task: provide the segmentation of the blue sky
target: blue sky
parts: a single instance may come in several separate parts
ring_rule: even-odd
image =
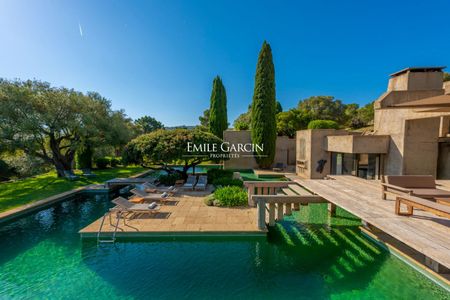
[[[299,100],[314,95],[332,95],[348,103],[353,102],[364,104],[377,98],[386,89],[388,74],[408,66],[450,65],[450,24],[449,19],[450,1],[254,1],[44,1],[1,0],[0,5],[0,77],[27,79],[34,78],[47,81],[56,86],[66,86],[82,91],[96,91],[111,100],[115,109],[123,108],[130,117],[137,118],[143,115],[153,116],[168,126],[198,124],[198,116],[208,107],[213,77],[218,74],[222,77],[228,96],[228,117],[230,122],[247,109],[252,97],[257,56],[263,40],[267,40],[272,46],[275,66],[277,98],[285,109],[296,106]]]

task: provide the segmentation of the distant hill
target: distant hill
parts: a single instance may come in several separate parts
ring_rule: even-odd
[[[193,129],[197,126],[188,125],[190,126],[186,125],[181,125],[177,126],[165,126],[164,128],[168,130],[179,129]]]

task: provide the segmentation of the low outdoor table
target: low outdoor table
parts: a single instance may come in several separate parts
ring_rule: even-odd
[[[176,180],[175,185],[176,186],[180,186],[184,184],[184,180],[182,179],[178,180]]]
[[[144,198],[140,197],[133,197],[128,200],[128,201],[133,203],[140,204],[144,203],[144,201],[145,203]]]

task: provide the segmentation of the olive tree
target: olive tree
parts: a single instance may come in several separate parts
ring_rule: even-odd
[[[159,130],[139,136],[128,143],[123,154],[123,161],[127,163],[132,163],[141,164],[142,166],[158,170],[164,170],[169,173],[177,172],[181,174],[183,178],[187,178],[187,172],[189,168],[194,167],[202,162],[206,161],[215,160],[210,156],[214,143],[216,146],[215,154],[223,154],[220,148],[221,139],[211,133],[198,130],[179,129],[173,130]],[[182,163],[182,170],[175,169],[170,165]],[[202,149],[197,148],[202,145]]]
[[[20,150],[31,156],[37,157],[54,166],[59,177],[64,176],[64,171],[71,170],[73,165],[75,154],[84,144],[94,145],[99,144],[110,144],[114,146],[126,143],[131,137],[127,127],[129,123],[122,111],[111,111],[110,102],[96,93],[90,93],[84,94],[71,89],[51,87],[49,83],[38,81],[11,81],[0,79],[0,135],[3,145],[11,151]]]

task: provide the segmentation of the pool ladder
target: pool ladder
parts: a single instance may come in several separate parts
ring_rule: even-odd
[[[119,210],[116,214],[116,221],[115,228],[110,239],[103,239],[101,238],[102,228],[104,224],[106,217],[109,216],[110,222],[111,225],[111,217],[112,211],[108,211],[110,212],[105,213],[102,219],[97,235],[97,244],[102,243],[115,243],[116,237],[116,233],[118,229],[119,221],[120,223],[120,219],[122,216],[122,214]]]

